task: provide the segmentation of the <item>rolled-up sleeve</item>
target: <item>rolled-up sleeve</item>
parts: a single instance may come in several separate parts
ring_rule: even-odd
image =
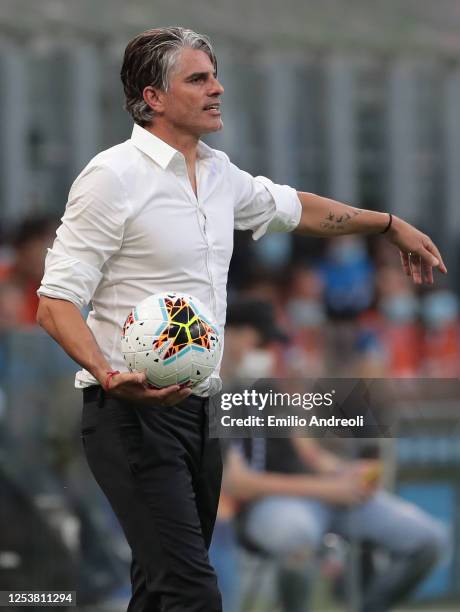
[[[106,261],[121,248],[125,225],[130,212],[130,206],[120,180],[113,171],[102,165],[94,165],[85,169],[75,181],[69,195],[69,200],[52,248],[48,250],[45,265],[45,273],[37,294],[67,300],[82,308],[88,304],[103,277],[103,267]]]
[[[280,232],[288,232],[294,230],[299,223],[301,215],[301,205],[296,190],[288,186],[276,184],[269,179],[262,176],[254,177],[230,163],[230,177],[235,198],[235,229],[242,230],[253,230],[253,240],[257,240],[267,233]]]

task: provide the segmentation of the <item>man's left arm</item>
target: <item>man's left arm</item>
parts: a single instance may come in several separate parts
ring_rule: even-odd
[[[347,462],[338,456],[328,451],[319,444],[316,440],[309,438],[292,437],[291,442],[295,450],[302,461],[308,469],[320,474],[335,474],[339,473],[345,469]]]
[[[296,229],[297,233],[322,237],[331,237],[350,234],[373,235],[382,234],[400,250],[402,266],[406,274],[412,277],[416,285],[425,282],[431,284],[433,280],[433,268],[438,268],[443,274],[448,272],[438,249],[430,237],[395,215],[357,208],[349,205],[313,194],[304,192],[297,192],[302,208],[300,221]],[[385,231],[391,221],[391,226]]]
[[[357,459],[351,460],[345,459],[323,448],[317,441],[310,438],[292,438],[292,444],[298,455],[308,469],[313,470],[318,474],[323,475],[336,475],[355,474],[361,481],[364,487],[369,491],[373,491],[379,488],[383,470],[382,462],[378,459]]]

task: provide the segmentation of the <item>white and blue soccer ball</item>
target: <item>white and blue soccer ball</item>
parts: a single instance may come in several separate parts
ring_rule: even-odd
[[[130,371],[146,372],[147,380],[153,387],[162,388],[171,385],[197,384],[211,375],[219,361],[221,349],[221,341],[218,327],[208,309],[197,299],[189,295],[172,292],[153,295],[145,299],[132,310],[124,323],[121,342],[123,356]]]

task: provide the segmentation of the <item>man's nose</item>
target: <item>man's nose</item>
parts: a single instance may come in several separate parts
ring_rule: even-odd
[[[222,85],[219,80],[215,77],[214,77],[212,82],[211,85],[211,95],[221,95],[224,93],[224,89]]]

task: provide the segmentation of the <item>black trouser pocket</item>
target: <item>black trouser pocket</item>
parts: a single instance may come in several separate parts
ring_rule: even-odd
[[[106,395],[103,389],[99,386],[94,386],[84,389],[84,402],[82,416],[81,431],[83,444],[86,450],[90,445],[96,448],[108,445],[117,446],[123,453],[132,472],[138,471],[141,456],[143,441],[143,433],[136,406],[116,399]]]
[[[134,472],[138,472],[141,463],[143,440],[143,436],[142,427],[139,418],[133,410],[132,422],[128,423],[120,423],[120,433],[122,442],[130,468]]]

